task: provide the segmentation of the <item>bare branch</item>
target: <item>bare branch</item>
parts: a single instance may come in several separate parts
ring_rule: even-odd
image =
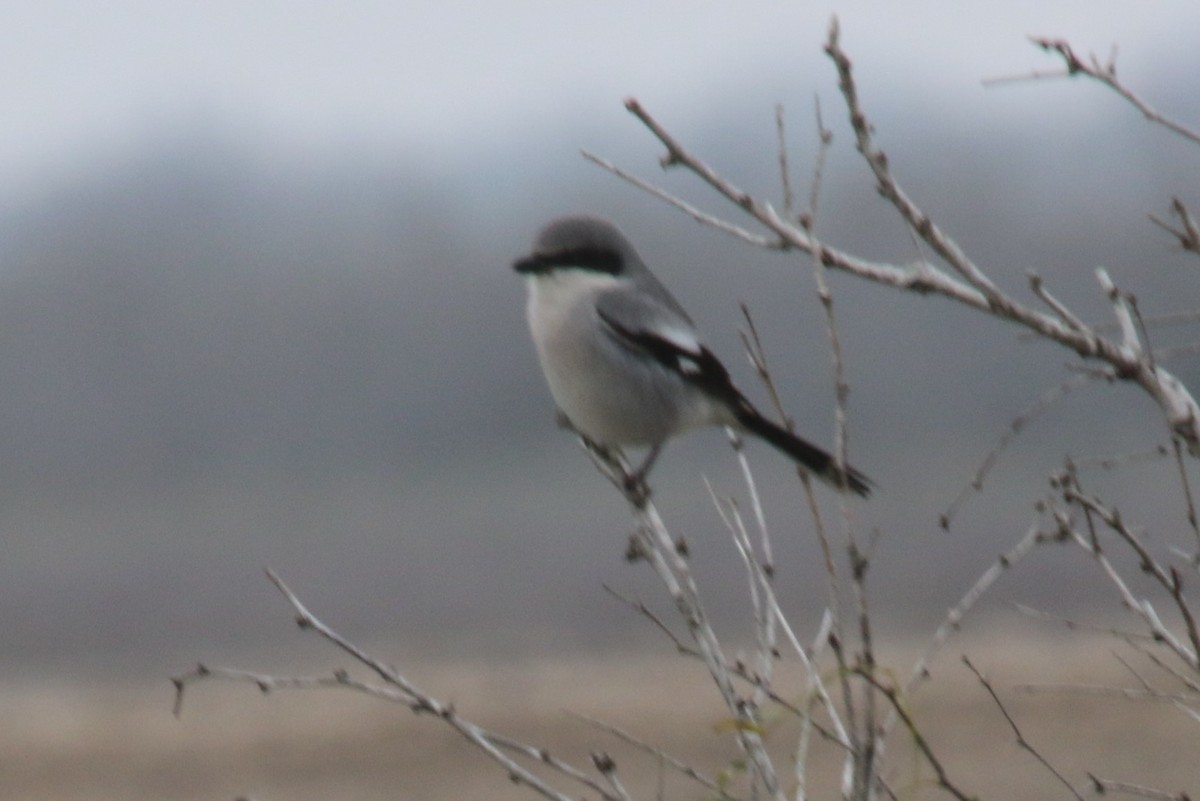
[[[1117,77],[1115,49],[1108,61],[1103,63],[1092,53],[1086,58],[1079,56],[1066,40],[1031,36],[1031,42],[1044,51],[1058,55],[1064,61],[1065,70],[1051,72],[1035,71],[1026,75],[985,81],[985,85],[1021,80],[1035,80],[1083,76],[1111,89],[1139,111],[1146,119],[1195,144],[1200,144],[1200,131],[1167,117],[1152,107]],[[1172,213],[1180,222],[1179,228],[1152,214],[1148,218],[1176,238],[1184,250],[1200,255],[1200,226],[1177,197],[1172,200]]]
[[[741,303],[740,308],[747,325],[747,332],[739,330],[744,349],[753,368],[767,392],[772,404],[785,428],[794,432],[794,422],[787,413],[778,390],[774,382],[767,362],[766,353],[750,310],[745,303]]]
[[[787,245],[753,233],[745,229],[702,211],[693,205],[632,174],[600,156],[584,150],[583,157],[640,189],[677,208],[700,223],[714,228],[743,240],[753,245],[767,249],[784,249]]]
[[[1117,288],[1104,268],[1097,268],[1095,272],[1099,283],[1113,305],[1122,339],[1120,347],[1126,352],[1131,360],[1141,360],[1145,352],[1137,327],[1134,322],[1134,314],[1128,297]]]
[[[615,796],[623,801],[632,801],[617,773],[615,761],[607,753],[595,752],[591,755],[594,766],[607,780]]]
[[[819,141],[819,145],[814,165],[809,195],[808,206],[804,216],[800,221],[805,230],[811,230],[815,224],[820,194],[823,183],[825,167],[833,140],[833,132],[825,126],[823,118],[819,96],[814,96],[814,115]]]
[[[579,713],[568,711],[567,714],[591,725],[642,751],[655,757],[684,776],[696,782],[710,791],[722,793],[728,798],[727,792],[713,779],[689,765],[658,748],[650,745],[624,729]]]
[[[1118,792],[1159,801],[1190,801],[1190,797],[1186,792],[1172,793],[1140,785],[1101,778],[1089,773],[1089,778],[1092,782],[1096,795],[1102,795],[1112,792]]]
[[[939,518],[939,523],[943,529],[948,529],[972,491],[977,492],[982,491],[985,479],[998,461],[1000,456],[1027,425],[1072,391],[1086,385],[1098,377],[1092,373],[1081,373],[1044,392],[1011,421],[1006,431],[1002,434],[997,443],[986,455],[969,483],[963,487],[947,509]]]
[[[1144,644],[1157,643],[1156,639],[1151,635],[1133,632],[1100,625],[1086,623],[1055,615],[1020,604],[1011,604],[1012,608],[1024,615],[1034,619],[1060,624],[1071,631],[1080,631],[1100,634],[1112,637],[1136,647],[1139,643]]]
[[[1169,645],[1181,659],[1194,670],[1200,670],[1200,631],[1183,594],[1181,576],[1175,568],[1165,568],[1156,561],[1137,535],[1128,527],[1117,512],[1104,506],[1098,499],[1083,494],[1074,483],[1067,483],[1062,490],[1064,499],[1080,506],[1114,532],[1131,548],[1138,557],[1142,570],[1154,578],[1170,595],[1184,622],[1191,649],[1179,642],[1164,626],[1148,600],[1135,600],[1123,581],[1116,582],[1128,607],[1142,615],[1156,636]],[[1101,561],[1110,577],[1114,578],[1116,572],[1104,557],[1095,543],[1088,548]]]
[[[839,87],[848,107],[851,125],[855,133],[857,147],[874,174],[880,194],[893,205],[908,225],[956,272],[981,295],[988,307],[994,309],[1012,309],[1016,304],[1004,294],[966,255],[908,196],[891,174],[887,156],[875,143],[873,129],[860,105],[857,88],[853,78],[851,61],[840,46],[840,30],[836,17],[831,24],[825,50],[835,64],[839,77]]]
[[[930,665],[952,635],[959,630],[962,621],[977,603],[1004,573],[1020,561],[1039,543],[1053,536],[1042,532],[1036,523],[1030,526],[1019,540],[1006,552],[1002,554],[985,570],[954,607],[950,609],[913,668],[903,688],[906,694],[911,694],[919,683],[929,678]]]
[[[745,241],[761,240],[758,244],[776,249],[794,248],[817,257],[823,265],[848,271],[863,278],[909,291],[932,292],[1020,325],[1075,351],[1081,356],[1106,362],[1117,378],[1139,384],[1161,408],[1173,433],[1186,443],[1191,454],[1200,458],[1200,407],[1179,379],[1158,365],[1138,349],[1130,349],[1131,339],[1117,345],[1091,329],[1080,330],[1064,321],[1060,309],[1049,315],[1024,306],[1000,290],[974,262],[910,199],[891,174],[885,153],[875,144],[873,129],[860,105],[849,58],[841,48],[835,19],[825,48],[838,69],[839,82],[859,148],[875,176],[880,192],[889,200],[912,230],[952,268],[954,276],[925,261],[906,267],[869,262],[814,241],[808,233],[779,215],[768,203],[758,200],[725,179],[703,161],[692,154],[635,99],[626,100],[626,108],[643,123],[666,148],[662,166],[683,166],[774,233],[779,240],[765,240],[728,223],[723,225]],[[646,190],[649,184],[621,175]]]
[[[783,104],[776,104],[776,128],[778,144],[778,158],[781,186],[783,197],[783,214],[790,219],[794,216],[794,196],[791,185],[787,143],[784,116],[784,108]]]
[[[841,623],[839,582],[837,569],[809,477],[803,469],[797,468],[806,496],[824,558],[831,613],[826,619],[834,636],[839,642],[843,639]],[[838,674],[849,728],[843,731],[838,717],[831,707],[823,686],[817,685],[821,697],[839,730],[843,742],[847,747],[847,768],[856,763],[855,755],[861,752],[855,706],[843,650],[835,648],[835,655],[839,662]],[[793,423],[787,415],[767,364],[765,352],[752,316],[743,303],[742,309],[750,333],[741,332],[743,343],[752,365],[766,388],[785,426],[791,431]],[[807,755],[808,727],[815,725],[810,714],[801,716],[803,729],[795,752],[798,787],[804,787],[804,778],[800,773],[800,767]],[[749,475],[749,468],[741,449],[736,447],[759,514],[757,492]],[[766,549],[768,576],[773,572],[773,565],[769,558],[771,552]],[[814,674],[810,673],[810,691],[814,685]],[[848,511],[843,505],[843,518],[848,520]],[[798,642],[792,642],[797,651],[803,653]],[[810,201],[810,209],[815,208],[815,195]],[[809,660],[805,659],[806,668],[811,669]],[[731,440],[737,441],[735,435],[730,431]],[[851,779],[851,772],[847,769],[846,778]],[[765,527],[765,521],[760,519],[760,525]]]
[[[346,671],[340,669],[329,676],[297,677],[277,676],[245,670],[209,666],[202,663],[187,673],[172,677],[171,681],[175,688],[173,715],[181,717],[185,692],[188,686],[201,681],[224,680],[255,685],[264,695],[279,690],[322,690],[334,688],[346,688],[386,700],[405,704],[418,713],[428,711],[418,699],[395,688],[378,686],[352,679]]]
[[[760,706],[766,697],[765,688],[770,686],[775,658],[778,652],[775,643],[775,633],[776,621],[771,607],[762,596],[768,592],[770,579],[767,572],[757,560],[744,522],[734,499],[720,500],[710,482],[705,482],[714,506],[730,534],[746,571],[749,597],[753,611],[758,652],[755,668],[758,686],[755,693],[754,703]]]
[[[427,713],[444,722],[502,766],[512,781],[525,785],[545,798],[555,801],[573,801],[569,796],[553,788],[541,778],[510,757],[505,751],[514,751],[553,769],[597,793],[606,801],[628,801],[627,797],[616,794],[572,766],[553,757],[544,749],[529,746],[491,732],[459,715],[454,707],[423,692],[395,669],[368,654],[313,615],[277,574],[268,569],[266,574],[292,606],[296,614],[296,623],[303,630],[316,633],[377,675],[385,684],[381,687],[351,679],[346,671],[336,671],[332,677],[275,677],[246,671],[208,668],[202,665],[191,672],[173,679],[176,689],[175,710],[180,711],[185,687],[198,680],[221,679],[252,683],[265,693],[275,689],[309,689],[343,687],[407,705],[415,714]]]
[[[699,658],[699,652],[694,648],[686,644],[662,619],[639,600],[632,599],[622,595],[606,584],[602,584],[602,588],[613,597],[630,607],[636,612],[647,619],[661,631],[672,643],[680,654]]]
[[[727,707],[738,723],[733,728],[735,737],[767,794],[777,801],[785,800],[773,763],[763,744],[758,710],[750,700],[739,696],[733,683],[734,673],[703,607],[700,594],[683,551],[671,537],[650,497],[650,493],[641,476],[632,473],[622,457],[585,442],[589,449],[597,451],[596,465],[623,494],[635,518],[634,538],[638,555],[649,562],[667,589]],[[776,614],[780,614],[776,603],[771,595]]]
[[[904,724],[910,735],[917,750],[934,771],[939,786],[960,801],[976,801],[976,796],[969,795],[950,779],[947,771],[939,758],[921,732],[910,712],[895,688],[882,682],[875,676],[863,671],[856,671],[867,683],[876,689],[888,700],[897,716]]]
[[[1066,73],[1059,73],[1058,77],[1073,77],[1084,76],[1094,80],[1110,88],[1132,105],[1147,119],[1196,144],[1200,144],[1200,132],[1164,116],[1139,97],[1133,90],[1123,84],[1117,77],[1115,55],[1106,63],[1102,64],[1094,54],[1085,59],[1078,56],[1069,43],[1064,40],[1039,37],[1030,37],[1033,43],[1044,51],[1057,54],[1063,59],[1066,69]]]
[[[1031,270],[1027,274],[1031,289],[1037,297],[1045,303],[1069,327],[1077,331],[1087,330],[1088,326],[1071,312],[1067,307],[1045,289],[1043,280],[1039,274]]]
[[[1024,736],[1016,722],[1002,702],[990,681],[974,666],[967,656],[963,654],[962,661],[981,683],[998,708],[1013,732],[1018,746],[1027,751],[1068,790],[1079,801],[1084,801],[1083,797],[1071,784],[1060,771],[1053,766]]]
[[[1083,684],[1018,684],[1014,689],[1033,694],[1046,693],[1100,696],[1111,696],[1134,700],[1147,700],[1171,702],[1197,703],[1200,699],[1193,695],[1167,693],[1152,689],[1145,689]]]
[[[735,662],[731,667],[736,677],[753,687],[765,690],[770,701],[803,721],[810,721],[824,739],[841,747],[846,748],[845,737],[811,721],[811,713],[771,688],[762,685],[757,676],[751,673],[746,666]],[[642,603],[622,596],[606,586],[605,589],[616,598],[632,608],[639,614],[645,617],[668,636],[682,655],[698,659],[703,659],[698,650],[683,643],[656,614]],[[828,709],[832,711],[832,702],[828,695],[823,693],[823,687],[810,696],[825,704]],[[815,666],[810,662],[805,663],[815,670]],[[833,712],[835,723],[837,722],[836,711]]]
[[[1164,445],[1158,445],[1150,450],[1078,459],[1073,463],[1080,472],[1087,469],[1114,470],[1126,466],[1142,463],[1160,461],[1170,455],[1170,450]]]
[[[1172,197],[1171,214],[1179,220],[1179,227],[1165,221],[1153,214],[1148,215],[1150,220],[1155,224],[1175,237],[1183,250],[1200,255],[1200,227],[1195,218],[1178,197]]]
[[[847,449],[847,406],[849,394],[849,386],[845,376],[844,357],[837,327],[832,293],[827,282],[823,246],[815,235],[816,212],[827,153],[833,137],[820,120],[818,106],[818,129],[821,143],[816,160],[808,211],[802,221],[802,225],[812,245],[812,272],[817,291],[825,316],[835,380],[835,398],[834,455],[844,483],[846,479]],[[847,492],[840,494],[843,516],[849,537],[849,509],[847,503]]]
[[[1180,484],[1185,497],[1186,507],[1186,518],[1196,540],[1197,546],[1195,551],[1190,560],[1194,566],[1200,562],[1200,522],[1198,518],[1196,506],[1187,470],[1183,458],[1182,448],[1178,440],[1171,441],[1180,478]]]

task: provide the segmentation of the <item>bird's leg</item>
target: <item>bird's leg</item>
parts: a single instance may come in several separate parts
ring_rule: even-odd
[[[664,446],[664,442],[660,442],[653,445],[648,452],[641,464],[631,477],[636,479],[639,482],[643,482],[662,451]]]
[[[650,491],[645,479],[663,449],[663,443],[657,443],[652,446],[640,465],[636,470],[631,471],[625,456],[619,448],[603,445],[593,440],[579,430],[561,410],[557,410],[556,422],[559,427],[569,431],[578,437],[582,445],[599,468],[635,505],[642,506],[649,499]]]
[[[646,477],[655,463],[663,448],[664,443],[660,442],[653,444],[639,467],[631,473],[626,472],[624,480],[624,489],[639,506],[647,500],[650,494],[649,487],[646,482]]]
[[[629,480],[629,469],[623,454],[619,448],[606,446],[596,442],[578,430],[565,416],[560,413],[559,420],[561,426],[575,434],[584,448],[599,470],[611,481],[620,488],[626,487]]]
[[[576,432],[585,448],[593,458],[601,462],[613,475],[627,475],[627,470],[623,453],[618,449],[602,445],[592,440],[585,435]]]
[[[556,424],[560,429],[568,431],[578,437],[585,449],[593,456],[615,470],[622,472],[619,458],[620,452],[611,450],[607,447],[598,443],[590,438],[576,427],[565,413],[560,410],[556,410]]]

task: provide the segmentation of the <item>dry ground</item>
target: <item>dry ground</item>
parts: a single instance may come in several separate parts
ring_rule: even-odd
[[[262,695],[249,686],[212,683],[193,689],[180,721],[171,716],[171,689],[165,680],[154,686],[6,686],[0,699],[0,800],[21,801],[36,799],[107,801],[135,799],[310,801],[321,799],[530,799],[532,791],[510,784],[499,769],[438,721],[340,691]],[[953,781],[982,799],[1071,798],[1070,794],[1018,746],[998,710],[957,658],[964,650],[990,676],[1027,738],[1071,780],[1085,789],[1087,772],[1200,796],[1200,724],[1164,703],[1065,693],[1029,694],[1015,688],[1023,682],[1103,682],[1133,687],[1135,680],[1111,657],[1112,643],[1020,638],[997,634],[950,646],[936,665],[933,679],[910,701],[917,719],[945,761]],[[428,691],[454,703],[463,715],[586,764],[589,751],[607,750],[636,799],[658,797],[658,765],[562,712],[567,709],[604,718],[713,774],[730,765],[734,754],[709,682],[696,663],[671,655],[622,659],[412,666],[407,674]],[[905,736],[896,736],[890,755],[890,782],[901,798],[941,798],[928,769],[912,757]],[[837,798],[832,746],[819,746],[811,769],[813,798]],[[663,779],[662,795],[669,799],[703,799],[713,794],[673,773]],[[769,740],[783,756],[794,741],[794,726],[772,723]],[[596,797],[570,786],[573,797]],[[897,671],[910,664],[896,656]]]

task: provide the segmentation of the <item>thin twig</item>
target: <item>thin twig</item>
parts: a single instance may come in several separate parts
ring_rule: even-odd
[[[1140,463],[1160,461],[1169,455],[1169,449],[1164,445],[1158,445],[1151,450],[1085,458],[1080,458],[1075,461],[1075,466],[1081,471],[1089,469],[1111,470]],[[1102,378],[1102,376],[1093,376],[1093,378]]]
[[[1079,331],[1087,330],[1088,326],[1045,288],[1043,279],[1037,272],[1030,270],[1027,275],[1032,291],[1041,300],[1069,327]]]
[[[1094,633],[1112,637],[1132,645],[1137,643],[1152,644],[1158,642],[1153,636],[1137,632],[1133,632],[1100,625],[1077,621],[1020,604],[1016,603],[1009,605],[1019,613],[1034,619],[1060,624],[1071,631],[1080,631]]]
[[[1014,689],[1033,694],[1059,694],[1089,696],[1111,696],[1134,700],[1152,700],[1156,701],[1194,703],[1200,702],[1200,697],[1188,694],[1168,693],[1152,689],[1145,689],[1083,684],[1024,684],[1016,685]]]
[[[1183,439],[1193,456],[1200,457],[1200,407],[1182,382],[1171,373],[1089,329],[1080,331],[1066,324],[1058,314],[1035,311],[1002,292],[972,260],[906,195],[890,171],[885,153],[875,144],[873,129],[861,107],[851,71],[850,59],[840,47],[838,27],[835,17],[825,49],[837,66],[840,85],[859,149],[876,177],[878,187],[907,223],[953,270],[953,275],[925,261],[904,267],[867,261],[828,246],[819,248],[822,263],[876,282],[915,292],[932,292],[1022,326],[1071,349],[1083,357],[1101,360],[1110,365],[1115,377],[1137,383],[1160,406],[1172,431]],[[782,217],[767,203],[759,200],[719,175],[713,168],[694,155],[635,99],[627,99],[625,106],[664,146],[667,152],[660,161],[664,167],[682,165],[773,233],[778,239],[765,238],[690,208],[684,211],[755,244],[774,249],[796,249],[812,255],[818,248],[802,228]],[[620,172],[607,163],[602,165],[643,189],[661,194],[647,183]]]
[[[591,755],[593,764],[609,784],[614,795],[622,801],[633,801],[626,790],[617,773],[615,761],[607,753],[596,752]]]
[[[726,428],[726,434],[735,450],[750,499],[756,522],[759,529],[763,563],[768,577],[774,577],[775,565],[772,543],[764,511],[753,474],[743,448],[740,435],[733,428]],[[782,402],[767,365],[765,352],[748,306],[741,302],[740,307],[749,327],[750,333],[749,337],[743,332],[739,331],[749,359],[772,398],[774,403],[785,421],[785,425],[790,431],[792,423],[783,414]]]
[[[1171,207],[1171,212],[1180,222],[1179,227],[1165,221],[1153,214],[1148,215],[1149,220],[1175,237],[1183,250],[1200,255],[1200,226],[1189,210],[1178,197],[1173,197]]]
[[[934,771],[939,786],[960,801],[977,801],[975,796],[969,795],[950,779],[947,770],[920,730],[911,714],[895,688],[882,682],[874,675],[859,670],[858,675],[878,691],[888,700],[898,717],[905,725],[918,751]]]
[[[804,216],[800,221],[803,228],[810,230],[815,225],[821,190],[823,185],[824,172],[833,140],[833,132],[824,123],[819,96],[814,96],[814,117],[817,129],[819,145],[815,160],[808,201],[808,206]]]
[[[662,763],[672,768],[682,775],[692,780],[711,791],[725,793],[715,780],[679,759],[654,746],[650,745],[624,729],[586,715],[568,710],[566,714],[585,722],[612,735],[618,739],[646,753],[654,756]]]
[[[726,706],[737,722],[733,729],[735,738],[767,795],[776,801],[785,801],[773,763],[763,744],[757,710],[752,703],[738,695],[733,682],[734,674],[702,604],[699,590],[684,554],[670,535],[642,480],[630,472],[623,460],[606,463],[602,460],[597,465],[603,471],[608,467],[618,472],[614,485],[622,492],[635,519],[635,537],[640,555],[646,558],[665,586],[688,630]]]
[[[1116,511],[1105,506],[1096,498],[1083,494],[1076,483],[1071,482],[1062,486],[1063,499],[1084,509],[1090,518],[1094,516],[1124,541],[1137,555],[1143,570],[1157,581],[1170,595],[1184,621],[1186,631],[1191,647],[1184,645],[1165,626],[1149,601],[1136,599],[1125,582],[1105,557],[1093,538],[1090,542],[1081,542],[1102,565],[1110,579],[1117,587],[1126,606],[1143,617],[1157,638],[1164,642],[1186,663],[1194,670],[1200,670],[1200,631],[1183,594],[1182,579],[1174,568],[1165,568],[1156,561],[1145,546]]]
[[[1003,574],[1019,562],[1039,543],[1049,538],[1035,522],[1029,526],[1021,538],[1006,552],[997,557],[948,612],[930,640],[921,656],[915,663],[903,688],[905,694],[913,694],[918,684],[929,678],[932,662],[952,635],[960,629],[963,620],[979,601]]]
[[[268,569],[267,576],[289,602],[296,614],[296,623],[303,630],[316,633],[377,675],[386,686],[380,687],[351,679],[345,671],[335,672],[332,678],[272,677],[246,671],[208,668],[202,665],[193,671],[173,679],[176,689],[175,710],[181,709],[185,688],[193,682],[212,678],[243,681],[254,684],[264,692],[278,688],[303,689],[330,687],[344,687],[405,704],[417,714],[427,713],[443,721],[503,767],[512,781],[523,784],[544,797],[556,801],[572,801],[569,796],[553,788],[541,778],[506,754],[505,750],[515,751],[555,770],[597,793],[606,801],[627,801],[572,766],[553,757],[546,751],[491,732],[459,715],[454,707],[423,692],[394,668],[375,658],[345,638],[314,615],[276,573]]]
[[[843,640],[840,611],[840,592],[837,568],[809,476],[804,469],[797,467],[797,472],[803,486],[824,559],[831,614],[829,618],[832,635],[839,642]],[[741,308],[747,323],[748,333],[740,332],[746,352],[752,365],[766,389],[785,427],[789,430],[793,430],[793,422],[787,414],[769,369],[764,348],[752,315],[746,305],[742,304]],[[854,755],[861,752],[856,717],[856,709],[842,650],[838,647],[835,652],[839,668],[838,672],[849,728],[842,733],[847,749],[847,765],[856,764]],[[807,751],[807,740],[803,728],[796,753],[796,769],[798,774]],[[803,727],[813,725],[811,715],[801,717]],[[830,706],[829,710],[840,730],[841,726]],[[803,777],[798,777],[798,788],[804,788]],[[813,677],[810,673],[810,691],[813,686]],[[822,686],[821,690],[823,701],[827,699]],[[767,566],[773,567],[773,562],[767,561]],[[845,776],[850,777],[851,773],[848,769]],[[815,200],[809,202],[812,209]],[[801,650],[796,642],[797,650]]]
[[[1080,58],[1066,40],[1041,37],[1030,37],[1033,43],[1044,51],[1058,54],[1063,59],[1066,69],[1066,73],[1059,73],[1057,77],[1071,77],[1086,76],[1110,88],[1132,105],[1147,119],[1196,144],[1200,144],[1200,132],[1164,116],[1139,97],[1133,90],[1126,86],[1117,78],[1115,56],[1103,65],[1093,54],[1086,59]]]
[[[175,691],[173,715],[181,718],[185,689],[195,682],[206,680],[224,680],[255,685],[264,695],[280,690],[324,690],[336,688],[349,689],[382,699],[405,704],[418,713],[429,711],[418,699],[395,688],[375,685],[353,679],[345,670],[335,671],[331,676],[278,676],[240,669],[217,667],[201,663],[188,672],[171,678]]]
[[[1131,643],[1132,647],[1148,659],[1159,669],[1171,677],[1190,692],[1200,697],[1200,677],[1183,673],[1176,665],[1168,663],[1157,654],[1151,651],[1148,644]],[[1153,641],[1154,645],[1158,645],[1157,641]]]
[[[749,308],[746,303],[740,303],[739,307],[747,324],[748,333],[739,329],[739,334],[742,340],[744,350],[759,380],[767,391],[772,404],[785,428],[794,431],[794,422],[787,413],[768,365],[765,349]]]
[[[1101,778],[1089,772],[1089,778],[1093,785],[1096,795],[1102,795],[1112,792],[1119,792],[1156,801],[1190,801],[1190,796],[1184,792],[1172,793],[1141,785]]]
[[[972,477],[947,508],[939,517],[939,525],[947,530],[972,491],[981,493],[985,479],[995,466],[1002,454],[1028,424],[1044,413],[1056,403],[1074,390],[1082,387],[1096,379],[1096,375],[1092,373],[1082,373],[1068,379],[1044,392],[1016,416],[1010,423],[993,448],[987,453]]]
[[[728,222],[708,213],[623,169],[612,162],[587,150],[582,150],[583,157],[631,184],[679,209],[698,222],[734,236],[755,246],[767,249],[782,249],[786,246],[778,240],[773,240],[751,232],[746,229]]]
[[[771,701],[784,710],[802,720],[811,720],[810,711],[802,708],[770,687],[763,687],[756,676],[750,673],[746,666],[735,662],[730,668],[737,678],[756,688],[762,687]],[[697,659],[702,659],[700,652],[695,648],[686,645],[670,631],[669,627],[651,610],[642,603],[628,598],[606,587],[610,594],[633,609],[639,614],[645,617],[658,628],[667,634],[680,654]],[[814,726],[824,739],[845,748],[845,737],[813,722]],[[815,698],[831,709],[831,701],[822,689],[809,694],[811,698]],[[807,669],[815,669],[810,656]]]
[[[763,596],[768,589],[763,586],[768,580],[766,572],[757,561],[743,520],[735,502],[731,499],[721,500],[710,483],[705,478],[705,484],[715,508],[729,532],[746,571],[749,596],[755,623],[755,632],[758,645],[758,654],[756,674],[758,678],[754,702],[759,707],[765,699],[770,682],[776,650],[774,644],[774,619]]]
[[[990,681],[975,667],[967,656],[963,655],[962,660],[965,665],[977,678],[998,708],[1014,734],[1018,746],[1029,753],[1067,789],[1079,801],[1084,801],[1083,796],[1071,784],[1061,772],[1051,764],[1045,756],[1026,739],[1016,722],[1003,703]]]
[[[695,648],[686,644],[663,620],[641,601],[629,598],[619,593],[607,584],[601,584],[602,588],[613,597],[632,608],[636,612],[648,620],[667,636],[679,653],[689,656],[698,657],[699,653]]]
[[[786,217],[792,218],[794,214],[794,196],[791,185],[787,143],[784,116],[784,108],[783,104],[776,104],[776,126],[778,145],[778,159],[781,187],[783,198],[783,212]]]
[[[1198,519],[1196,506],[1187,469],[1184,463],[1181,443],[1173,438],[1172,443],[1176,463],[1179,473],[1181,487],[1184,493],[1186,505],[1186,518],[1196,540],[1197,545],[1195,554],[1192,558],[1193,565],[1200,562],[1200,523]]]

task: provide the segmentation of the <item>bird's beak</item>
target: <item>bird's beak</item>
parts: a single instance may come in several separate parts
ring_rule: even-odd
[[[513,263],[513,268],[517,273],[524,274],[538,273],[545,271],[545,263],[536,253],[523,257]]]

